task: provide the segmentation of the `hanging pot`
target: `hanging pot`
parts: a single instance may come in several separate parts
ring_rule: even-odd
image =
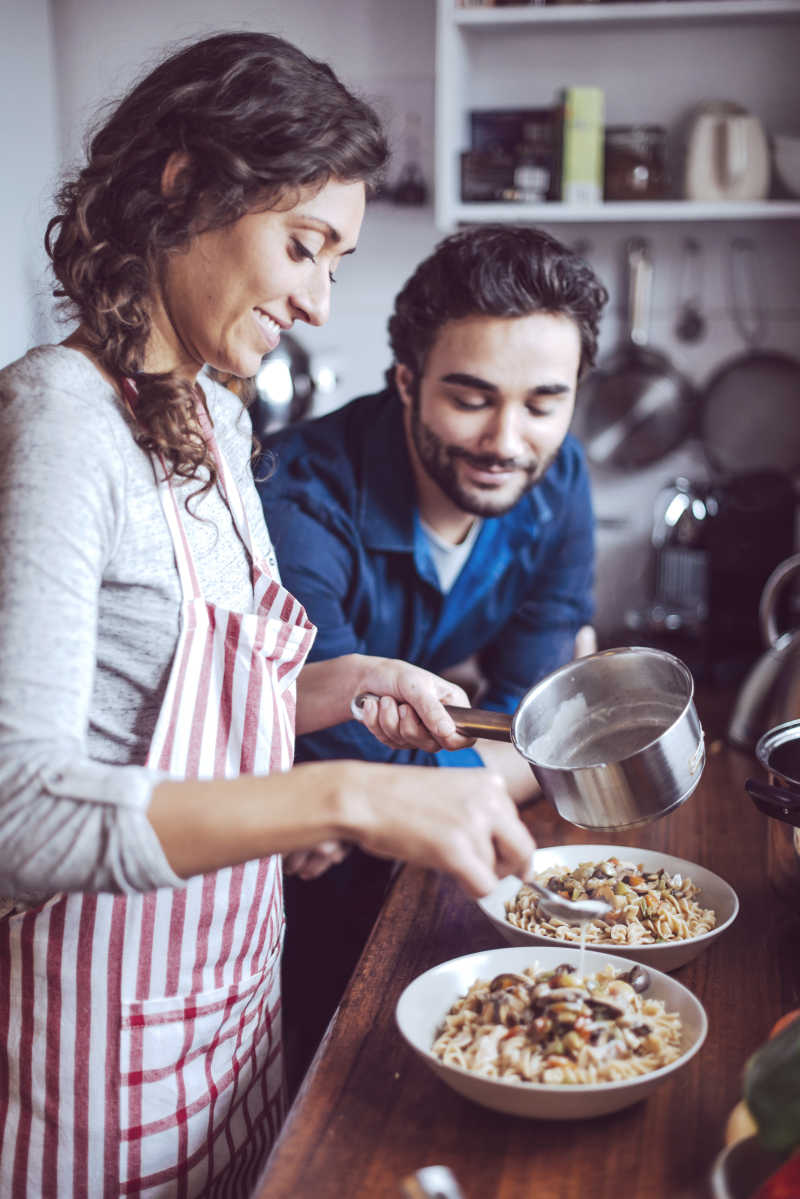
[[[626,247],[628,286],[628,330],[625,342],[610,359],[590,373],[581,385],[576,413],[576,429],[592,464],[619,468],[639,468],[656,461],[677,447],[691,433],[696,417],[694,389],[687,379],[673,367],[668,358],[648,345],[653,269],[647,242],[632,239]]]
[[[703,390],[700,402],[700,426],[706,457],[716,474],[723,476],[758,470],[779,470],[791,473],[800,469],[800,360],[784,352],[765,348],[766,318],[762,304],[755,244],[750,239],[738,238],[731,242],[729,255],[730,293],[734,322],[748,348],[716,368]]]

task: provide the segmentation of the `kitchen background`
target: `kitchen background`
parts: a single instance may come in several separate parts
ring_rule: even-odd
[[[10,361],[36,342],[63,337],[49,296],[41,238],[58,173],[78,158],[87,128],[101,101],[122,93],[142,68],[157,59],[165,45],[227,27],[262,28],[294,40],[313,56],[329,60],[346,82],[373,101],[388,123],[395,156],[384,196],[370,205],[358,251],[339,271],[331,321],[323,330],[297,329],[317,383],[312,410],[321,413],[379,385],[389,360],[385,327],[395,292],[421,257],[460,219],[521,219],[539,224],[584,251],[613,296],[601,336],[601,361],[627,337],[626,249],[631,239],[644,239],[654,273],[648,339],[699,392],[692,403],[702,415],[702,391],[718,367],[747,348],[733,312],[732,243],[743,244],[744,280],[756,281],[763,345],[800,358],[800,184],[792,195],[770,165],[767,196],[762,202],[686,204],[682,199],[684,160],[692,116],[704,101],[734,101],[758,119],[772,146],[775,133],[800,133],[800,0],[657,0],[647,3],[456,7],[455,0],[261,0],[228,0],[224,16],[211,0],[44,0],[0,0],[0,141],[4,162],[0,214],[0,257],[4,263],[0,361]],[[598,528],[597,626],[603,644],[653,641],[673,646],[700,672],[737,674],[753,650],[756,598],[765,573],[796,545],[794,504],[772,480],[738,489],[733,518],[716,526],[724,535],[711,612],[699,577],[713,504],[727,503],[734,475],[766,464],[745,459],[722,474],[709,463],[709,443],[700,421],[671,452],[640,467],[593,466]],[[592,86],[603,90],[606,124],[663,126],[671,176],[665,203],[636,201],[591,209],[519,202],[461,205],[459,155],[469,148],[470,110],[550,107],[567,86]],[[741,600],[749,626],[739,654],[735,627],[726,647],[709,635]],[[670,497],[685,514],[678,525],[658,524],[673,555],[668,562],[651,544],[655,510],[663,512]],[[800,388],[795,387],[778,412],[787,438],[798,439]],[[682,339],[678,321],[687,300],[697,301],[703,321],[695,341]],[[757,388],[740,402],[765,411]],[[679,475],[690,481],[682,492],[664,492]],[[711,484],[724,489],[708,498]]]

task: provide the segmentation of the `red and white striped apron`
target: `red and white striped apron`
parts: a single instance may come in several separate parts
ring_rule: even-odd
[[[275,856],[190,879],[186,887],[132,895],[78,893],[55,896],[43,905],[0,919],[0,1068],[6,1044],[8,1071],[0,1070],[0,1198],[5,1199],[109,1199],[120,1195],[245,1197],[252,1192],[283,1116],[285,1100],[280,1025],[280,961],[283,933],[281,860]],[[179,640],[147,762],[177,778],[224,778],[289,769],[293,758],[296,678],[316,633],[301,605],[282,587],[267,561],[257,559],[242,500],[203,412],[204,431],[214,452],[225,497],[252,564],[254,599],[252,612],[231,612],[206,603],[200,591],[177,498],[168,482],[158,488],[173,543],[183,594]]]

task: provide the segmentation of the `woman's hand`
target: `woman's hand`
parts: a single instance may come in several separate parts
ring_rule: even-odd
[[[355,841],[366,852],[446,871],[456,877],[472,896],[488,894],[507,874],[525,875],[536,844],[521,820],[501,775],[479,768],[434,768],[339,762],[336,781],[339,814],[337,822],[345,838]],[[321,769],[323,764],[314,764],[312,769]]]
[[[468,707],[470,702],[462,688],[428,671],[400,660],[354,654],[305,665],[298,679],[296,730],[298,734],[311,732],[352,718],[354,714],[351,704],[356,696],[367,693],[377,698],[366,700],[358,716],[374,736],[391,748],[424,750],[430,752],[443,748],[453,750],[472,745],[474,740],[456,733],[454,721],[444,709],[444,704]]]

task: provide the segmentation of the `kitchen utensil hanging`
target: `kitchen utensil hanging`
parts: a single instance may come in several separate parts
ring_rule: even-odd
[[[681,271],[679,291],[679,307],[675,330],[675,337],[684,343],[691,344],[698,342],[705,336],[707,325],[702,309],[702,300],[704,267],[702,245],[695,239],[690,237],[683,241]]]
[[[611,358],[592,372],[581,385],[576,414],[576,429],[594,465],[637,469],[656,461],[678,446],[689,434],[695,424],[695,390],[664,354],[649,347],[649,320],[653,281],[653,267],[648,244],[643,239],[633,239],[625,246],[628,290],[628,327],[626,339]]]
[[[722,475],[772,469],[792,472],[800,468],[800,361],[783,352],[761,348],[766,334],[766,320],[762,305],[756,248],[752,239],[737,238],[731,241],[728,258],[733,320],[749,349],[729,360],[716,370],[705,387],[701,403],[702,438],[709,464]]]

